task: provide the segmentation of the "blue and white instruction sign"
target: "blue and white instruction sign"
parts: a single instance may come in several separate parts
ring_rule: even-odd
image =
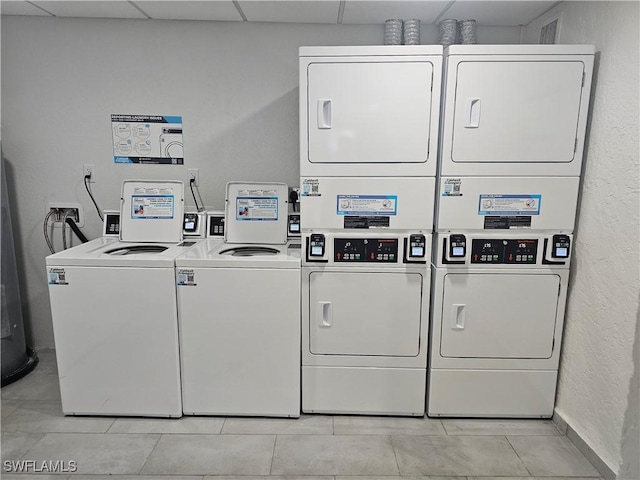
[[[540,215],[541,195],[537,194],[517,194],[513,195],[493,194],[483,194],[479,196],[478,215],[516,216],[521,215]]]
[[[337,215],[361,215],[374,216],[378,215],[383,216],[397,215],[397,195],[337,195]]]
[[[169,195],[156,194],[154,195],[133,195],[131,204],[132,206],[131,219],[173,219],[174,215],[174,195]]]
[[[278,197],[256,196],[250,197],[237,197],[236,202],[236,220],[241,221],[278,221]]]
[[[184,158],[181,116],[126,115],[122,114],[111,114],[114,163],[137,164],[161,164],[184,165]]]

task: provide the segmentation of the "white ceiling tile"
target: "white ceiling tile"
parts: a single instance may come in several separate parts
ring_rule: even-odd
[[[558,2],[552,1],[530,1],[526,0],[514,1],[490,1],[480,0],[478,1],[456,1],[445,13],[439,20],[446,19],[456,19],[460,20],[469,19],[475,19],[478,25],[509,26],[526,25],[535,19]]]
[[[345,4],[343,19],[343,24],[384,24],[385,20],[390,19],[408,19],[417,18],[424,24],[432,24],[451,2],[434,0],[426,1],[371,1],[347,0]]]
[[[95,0],[73,1],[43,0],[36,0],[31,2],[58,17],[108,18],[124,18],[139,19],[147,17],[134,7],[130,2],[122,0]]]
[[[34,5],[23,0],[18,1],[8,0],[2,0],[0,3],[0,7],[2,15],[16,15],[39,16],[50,16],[50,14]]]
[[[231,0],[200,1],[182,0],[162,1],[138,0],[133,2],[150,17],[154,19],[187,20],[230,21],[242,21],[243,19],[234,4]]]
[[[263,0],[261,1],[240,1],[238,2],[248,21],[271,22],[317,23],[337,24],[340,2],[331,0],[311,0],[279,1]]]

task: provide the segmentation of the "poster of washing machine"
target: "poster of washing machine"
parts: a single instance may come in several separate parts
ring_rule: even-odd
[[[182,116],[177,116],[111,114],[114,163],[137,164],[157,164],[184,165],[184,160]]]

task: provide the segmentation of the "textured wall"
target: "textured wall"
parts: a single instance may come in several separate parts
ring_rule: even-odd
[[[639,72],[639,4],[635,2],[565,2],[526,28],[524,34],[524,43],[538,43],[540,26],[549,18],[561,12],[560,43],[576,44],[581,43],[594,44],[598,53],[595,90],[592,99],[592,110],[574,254],[573,273],[568,304],[556,410],[609,466],[614,472],[618,472],[622,463],[622,433],[635,418],[637,435],[637,392],[632,390],[631,378],[634,373],[633,343],[636,332],[639,293],[638,214],[639,105],[638,100]],[[626,441],[635,441],[635,458],[626,460],[638,462],[638,445],[631,432]],[[629,479],[640,478],[636,469],[634,474]],[[638,372],[636,352],[636,377]]]
[[[90,239],[99,235],[101,226],[83,186],[82,164],[94,163],[96,180],[93,189],[101,208],[118,208],[121,182],[128,178],[171,179],[187,181],[187,168],[199,168],[202,197],[208,206],[222,209],[225,182],[232,180],[281,181],[293,185],[299,182],[298,101],[298,47],[302,45],[374,45],[383,43],[383,25],[331,25],[46,18],[2,17],[2,138],[17,217],[18,253],[27,329],[36,348],[54,347],[43,258],[49,253],[42,235],[42,223],[48,202],[73,202],[82,204],[87,220],[84,232]],[[185,166],[113,165],[110,120],[111,113],[183,115]],[[519,43],[519,27],[479,27],[478,38],[484,43]],[[438,26],[423,25],[422,43],[435,42]],[[185,203],[193,204],[189,194]]]

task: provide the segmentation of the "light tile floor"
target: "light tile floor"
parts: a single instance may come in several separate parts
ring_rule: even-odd
[[[176,480],[396,480],[401,476],[416,480],[595,480],[601,477],[588,460],[548,420],[481,420],[307,415],[297,419],[190,417],[175,419],[108,418],[100,417],[63,417],[61,408],[54,351],[39,352],[40,362],[35,372],[1,390],[2,480],[86,479],[137,480],[160,478]],[[76,461],[77,473],[54,475],[9,472],[7,466],[17,460],[31,460],[41,467],[43,461]]]

